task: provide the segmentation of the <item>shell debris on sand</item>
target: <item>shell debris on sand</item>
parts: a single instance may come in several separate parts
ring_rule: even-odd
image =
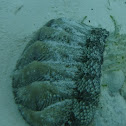
[[[103,58],[104,60],[101,71],[102,72],[101,81],[101,92],[99,106],[95,115],[94,122],[93,120],[94,125],[92,126],[126,126],[126,83],[126,34],[120,34],[120,30],[113,16],[110,16],[115,26],[115,30],[114,32],[110,32],[108,37],[107,37],[105,49]]]
[[[104,53],[104,62],[102,66],[102,80],[101,84],[107,84],[108,86],[109,91],[112,93],[119,93],[119,91],[123,86],[125,82],[126,72],[126,34],[120,34],[119,31],[120,30],[119,26],[115,20],[113,16],[110,16],[112,20],[114,23],[115,27],[115,31],[109,34],[109,36],[106,41],[106,45]]]

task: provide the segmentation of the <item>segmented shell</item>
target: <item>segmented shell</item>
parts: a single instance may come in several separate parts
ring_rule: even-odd
[[[18,105],[20,111],[25,120],[32,126],[86,126],[90,123],[92,119],[99,100],[100,88],[101,67],[103,60],[103,55],[105,44],[105,40],[108,36],[108,32],[104,29],[91,27],[84,24],[81,24],[71,20],[63,18],[55,19],[50,21],[41,28],[36,35],[37,37],[28,43],[28,44],[23,52],[21,57],[17,63],[16,68],[14,72],[12,85],[14,94],[15,100]]]

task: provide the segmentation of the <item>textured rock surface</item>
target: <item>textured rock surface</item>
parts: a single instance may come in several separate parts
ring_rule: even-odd
[[[15,100],[18,105],[20,111],[25,120],[31,125],[36,126],[58,126],[62,125],[67,126],[81,126],[85,125],[86,126],[90,123],[93,118],[95,110],[98,105],[100,90],[101,66],[103,62],[103,55],[105,44],[105,40],[109,34],[106,30],[99,28],[95,28],[82,24],[64,18],[60,18],[62,19],[51,20],[40,29],[33,40],[29,42],[24,51],[16,66],[13,77],[13,83],[12,83]]]

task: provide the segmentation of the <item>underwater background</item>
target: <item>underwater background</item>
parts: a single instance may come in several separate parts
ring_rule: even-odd
[[[108,43],[106,47],[105,56],[105,63],[103,63],[103,75],[101,79],[101,94],[99,107],[92,122],[91,126],[126,126],[126,64],[126,17],[125,13],[126,11],[126,0],[64,0],[11,0],[12,1],[4,0],[0,0],[0,126],[29,126],[23,119],[19,112],[15,103],[12,91],[12,78],[13,71],[20,56],[34,32],[41,28],[45,23],[51,19],[63,17],[68,18],[96,27],[101,27],[107,29],[111,34],[110,38],[108,39]],[[114,32],[115,28],[118,31]],[[114,24],[118,23],[116,26]]]

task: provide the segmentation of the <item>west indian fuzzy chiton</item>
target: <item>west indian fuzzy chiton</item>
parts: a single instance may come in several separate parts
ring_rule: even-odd
[[[103,54],[107,37],[109,36],[109,32],[104,29],[100,28],[96,28],[64,18],[60,18],[51,20],[47,23],[36,33],[36,37],[28,43],[21,56],[17,63],[16,67],[14,71],[12,84],[13,90],[14,95],[16,103],[24,119],[32,126],[88,126],[93,118],[96,109],[98,105],[100,92],[101,66],[103,62]]]

